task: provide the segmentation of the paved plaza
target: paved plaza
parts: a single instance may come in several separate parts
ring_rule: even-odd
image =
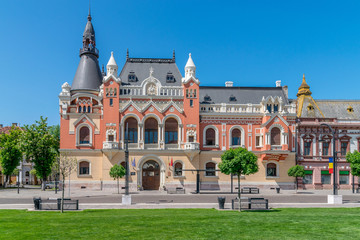
[[[203,192],[199,194],[190,193],[182,194],[169,194],[159,191],[144,191],[131,193],[132,199],[132,205],[128,206],[122,205],[121,201],[123,193],[117,194],[117,191],[102,191],[77,190],[75,191],[70,191],[70,198],[79,200],[80,209],[104,209],[127,208],[218,208],[217,197],[226,197],[226,202],[225,207],[230,208],[232,199],[236,198],[237,193],[213,192]],[[297,194],[294,190],[282,190],[278,195],[275,190],[260,190],[260,194],[242,194],[242,197],[252,197],[269,199],[269,206],[273,208],[292,207],[360,207],[360,194],[353,194],[351,190],[340,190],[339,194],[343,195],[343,205],[337,205],[327,204],[327,195],[333,192],[330,190],[299,190]],[[61,198],[61,190],[56,195],[54,190],[41,191],[40,189],[20,189],[20,194],[17,193],[17,189],[0,189],[0,209],[33,209],[33,197],[40,197],[44,199],[51,198]],[[65,189],[65,197],[69,198],[69,191]]]

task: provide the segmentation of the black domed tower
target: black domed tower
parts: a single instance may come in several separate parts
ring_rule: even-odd
[[[98,62],[99,52],[97,48],[96,49],[95,32],[91,20],[92,20],[91,15],[89,10],[88,20],[83,34],[83,46],[80,50],[80,61],[71,87],[71,91],[99,91],[99,88],[102,83],[102,74]]]

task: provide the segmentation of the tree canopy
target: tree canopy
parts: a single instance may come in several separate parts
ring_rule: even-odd
[[[40,117],[40,121],[36,121],[36,123],[31,125],[24,125],[24,133],[22,139],[22,148],[27,158],[33,162],[37,173],[42,178],[43,186],[43,191],[45,188],[45,182],[48,176],[51,172],[51,169],[53,162],[57,155],[57,141],[55,137],[50,133],[50,128],[47,124],[47,118]]]
[[[119,178],[122,178],[126,173],[126,171],[124,167],[120,165],[115,164],[110,170],[109,173],[109,175],[113,178],[117,180],[118,194],[119,192]]]
[[[10,175],[12,175],[22,159],[23,155],[21,150],[20,147],[20,138],[22,134],[22,130],[20,128],[16,127],[12,127],[10,131],[6,134],[7,133],[0,134],[0,162],[2,169],[3,173],[6,177],[5,184],[8,180]]]
[[[353,153],[349,152],[347,153],[346,158],[347,162],[351,163],[350,164],[351,170],[351,174],[355,176],[360,176],[360,154],[356,149]]]
[[[288,176],[295,177],[303,177],[305,176],[305,172],[304,167],[299,165],[294,165],[296,166],[292,166],[288,171]]]

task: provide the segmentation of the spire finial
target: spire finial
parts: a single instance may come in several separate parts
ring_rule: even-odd
[[[127,59],[129,59],[129,49],[127,48],[126,60]]]
[[[89,1],[89,9],[88,18],[87,16],[88,21],[91,21],[92,19],[91,15],[91,11],[90,0]]]
[[[300,86],[298,90],[297,97],[298,97],[302,95],[310,95],[312,94],[310,90],[310,86],[306,83],[305,76],[305,74],[303,74],[302,84]]]
[[[173,50],[173,61],[175,61],[175,50]]]

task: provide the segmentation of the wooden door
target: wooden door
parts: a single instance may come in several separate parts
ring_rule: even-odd
[[[159,190],[160,184],[160,168],[158,163],[152,160],[145,162],[142,169],[142,185],[144,190]]]

